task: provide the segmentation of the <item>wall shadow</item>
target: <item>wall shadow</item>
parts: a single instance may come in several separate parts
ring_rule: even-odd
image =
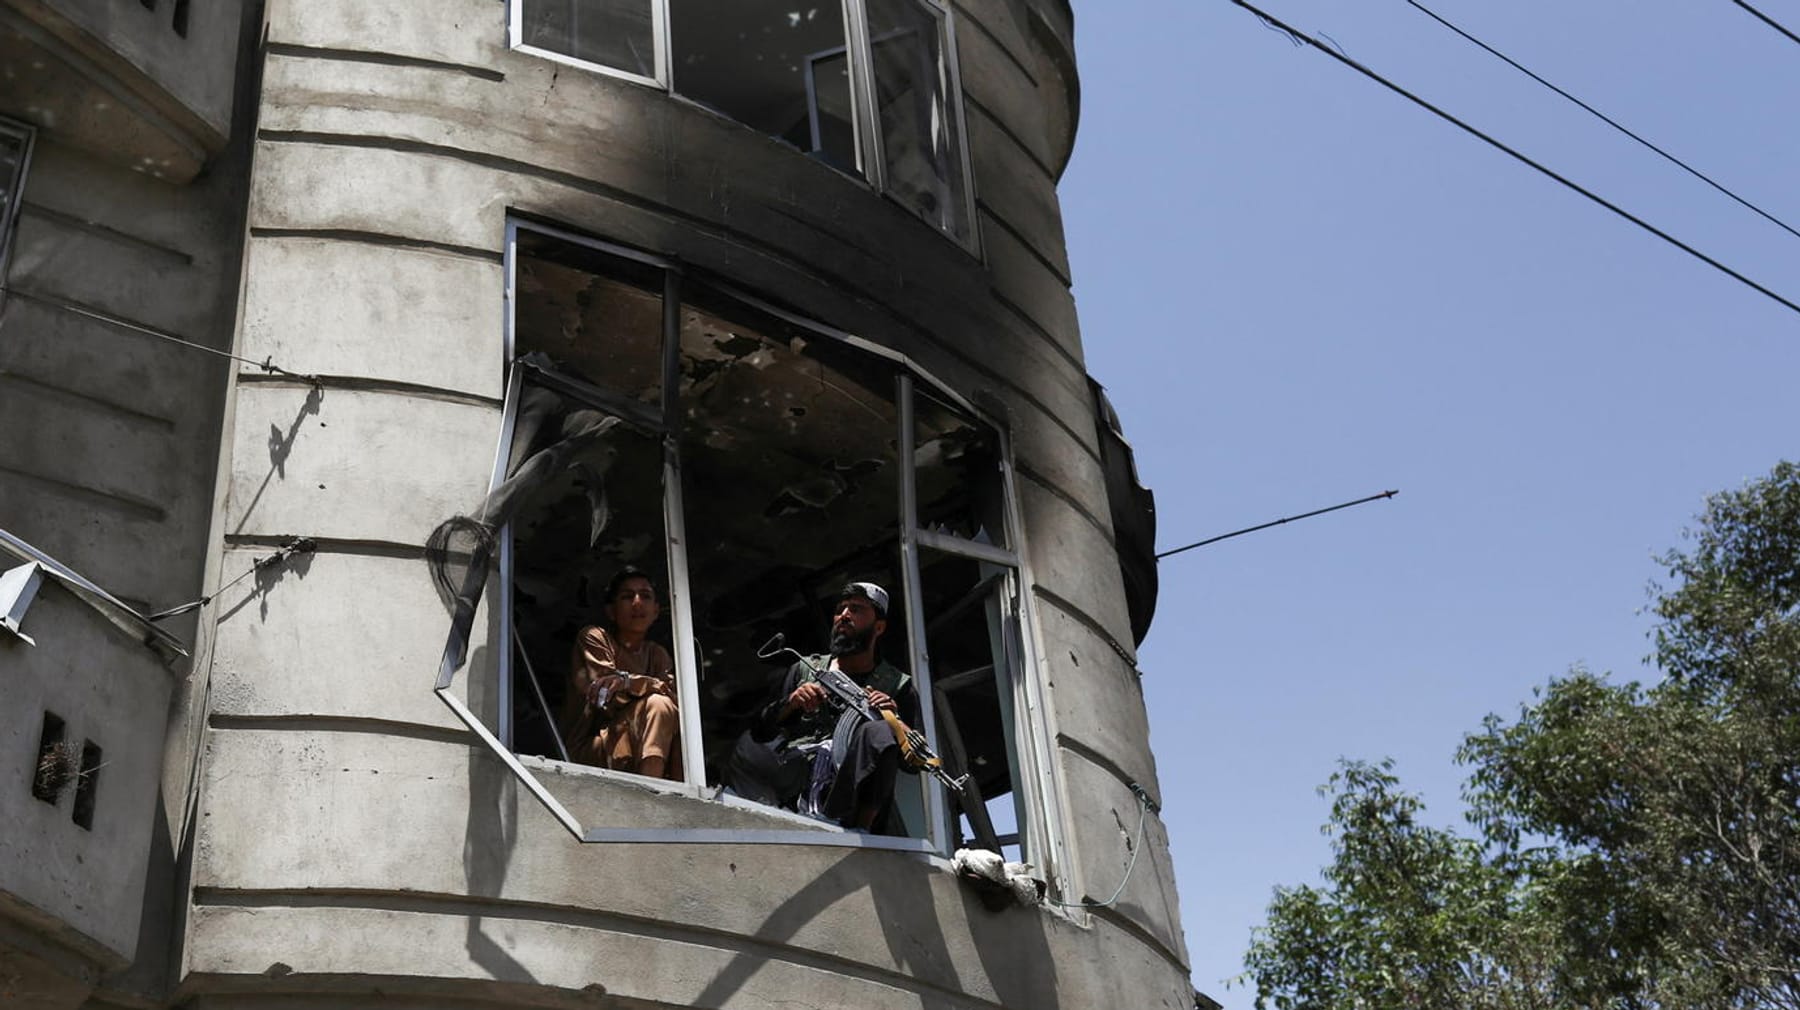
[[[944,928],[944,912],[959,915],[969,928],[969,938],[988,982],[1003,1006],[1034,1010],[1058,1010],[1055,970],[1042,911],[1012,907],[996,911],[987,909],[973,893],[958,887],[959,903],[939,906],[932,883],[945,872],[914,856],[876,851],[850,851],[775,908],[751,935],[761,942],[787,946],[815,916],[865,887],[893,964],[900,973],[916,982],[922,1010],[957,1010],[971,1003]],[[744,950],[710,981],[694,1004],[703,1007],[723,1006],[739,992],[768,959],[760,954]],[[879,982],[885,969],[868,973]]]
[[[469,799],[462,858],[467,895],[473,897],[498,898],[502,893],[518,835],[518,788],[513,773],[481,746],[473,743],[468,749]],[[469,916],[464,944],[472,960],[498,981],[539,984],[529,969],[507,952],[501,944],[486,934],[482,916]],[[471,671],[487,668],[490,649],[485,645],[473,650],[463,675],[471,677],[471,707],[477,695]]]

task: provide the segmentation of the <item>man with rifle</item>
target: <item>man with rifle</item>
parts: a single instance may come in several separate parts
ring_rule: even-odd
[[[791,808],[866,832],[891,827],[881,823],[890,808],[904,745],[909,772],[923,767],[938,773],[938,760],[927,751],[920,757],[923,741],[904,727],[917,721],[917,700],[910,676],[878,656],[877,643],[887,628],[888,593],[871,582],[848,583],[839,594],[830,631],[830,655],[797,660],[789,669],[777,694],[759,713],[749,733],[740,740],[731,760],[733,789],[747,798]],[[836,682],[836,693],[821,681],[821,675]],[[903,723],[897,739],[893,716]]]

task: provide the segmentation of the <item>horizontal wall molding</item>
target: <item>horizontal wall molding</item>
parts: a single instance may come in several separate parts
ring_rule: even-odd
[[[441,253],[499,264],[504,262],[504,253],[499,250],[463,246],[378,232],[347,229],[319,229],[253,227],[248,230],[253,239],[306,239],[342,242]]]
[[[230,732],[273,732],[290,733],[313,732],[375,735],[449,744],[466,747],[477,753],[485,754],[486,750],[477,736],[467,729],[440,727],[426,724],[369,718],[308,715],[229,715],[213,713],[208,716],[208,727],[214,730]],[[421,682],[420,693],[425,694],[427,685]]]
[[[165,509],[155,502],[114,491],[110,491],[0,464],[0,474],[32,482],[68,497],[137,518],[165,523],[169,517]]]
[[[1043,490],[1067,505],[1089,523],[1102,537],[1116,553],[1117,546],[1114,534],[1110,526],[1067,492],[1027,465],[1021,464],[1015,460],[1015,471]]]
[[[66,387],[6,369],[0,369],[0,383],[17,385],[31,394],[62,401],[71,405],[114,416],[133,423],[152,425],[172,432],[177,422],[171,418],[143,411],[79,390]]]
[[[1021,152],[1030,161],[1044,172],[1045,177],[1055,183],[1057,176],[1051,166],[1044,162],[1003,118],[980,101],[965,91],[964,100],[966,110],[976,112]]]
[[[459,73],[487,81],[504,81],[506,76],[503,72],[486,67],[430,59],[387,52],[340,48],[306,46],[292,43],[270,42],[265,47],[265,53],[274,56],[370,64]]]
[[[152,253],[186,265],[194,264],[193,256],[177,248],[119,230],[93,220],[68,213],[35,202],[21,201],[20,215],[43,220],[62,227],[92,235],[122,246]]]
[[[1034,587],[1034,592],[1037,597],[1084,626],[1103,641],[1141,677],[1142,671],[1138,669],[1134,651],[1126,648],[1108,631],[1080,607],[1037,583]]]

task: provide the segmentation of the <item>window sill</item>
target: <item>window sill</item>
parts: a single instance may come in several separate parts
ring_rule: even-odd
[[[722,842],[827,845],[898,850],[926,855],[947,870],[951,864],[921,839],[871,836],[724,793],[720,787],[671,782],[535,756],[518,755],[517,763],[577,819],[593,841],[642,841],[677,844]]]

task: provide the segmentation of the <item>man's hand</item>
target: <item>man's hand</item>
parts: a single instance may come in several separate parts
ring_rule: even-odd
[[[602,692],[615,693],[626,687],[629,683],[629,676],[620,674],[600,675],[589,684],[587,694],[587,702],[592,705],[598,705]]]
[[[821,684],[809,681],[798,686],[790,695],[785,705],[789,711],[797,710],[807,712],[813,711],[828,700],[829,694]]]
[[[868,696],[870,707],[877,711],[897,711],[897,707],[894,701],[886,694],[873,688],[866,688]]]

